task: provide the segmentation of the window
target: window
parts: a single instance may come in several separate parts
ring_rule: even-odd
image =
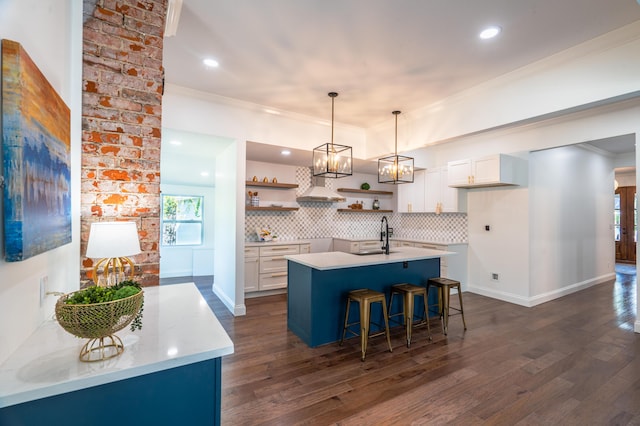
[[[198,245],[202,244],[203,227],[203,196],[162,195],[162,244],[168,246],[191,245]]]

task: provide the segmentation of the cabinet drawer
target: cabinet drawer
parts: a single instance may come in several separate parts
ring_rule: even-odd
[[[261,257],[259,263],[259,272],[262,274],[266,273],[285,272],[286,274],[287,268],[287,260],[282,256],[274,256],[272,257]]]
[[[310,244],[301,244],[299,248],[299,253],[301,254],[310,253]]]
[[[376,240],[377,241],[362,241],[359,243],[359,247],[360,251],[365,251],[375,249],[380,249],[381,247],[381,242]]]
[[[257,247],[245,247],[244,250],[244,256],[247,257],[258,257],[259,255],[259,248]]]
[[[278,256],[290,255],[299,253],[299,245],[284,245],[282,246],[278,246],[260,247],[260,255],[261,257],[265,256],[269,257]]]
[[[398,241],[397,243],[397,247],[415,247],[416,245],[414,243],[406,241]]]
[[[279,273],[261,274],[259,280],[259,286],[260,290],[265,290],[285,288],[287,287],[287,272],[281,272]]]

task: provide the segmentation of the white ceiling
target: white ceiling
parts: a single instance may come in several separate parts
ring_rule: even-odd
[[[339,122],[366,128],[389,119],[391,111],[398,109],[404,112],[414,110],[640,19],[640,7],[635,0],[288,0],[184,0],[176,36],[165,38],[164,61],[167,82],[261,105],[323,119],[330,119],[330,91],[337,91],[335,119]],[[481,40],[476,36],[486,25],[500,25],[503,29],[501,36],[491,40]],[[219,60],[219,69],[209,69],[201,63],[206,56]]]
[[[165,38],[164,55],[166,82],[260,105],[324,120],[331,118],[331,101],[327,93],[334,90],[340,94],[335,101],[335,121],[365,128],[390,120],[392,110],[412,111],[633,22],[640,20],[640,0],[364,0],[183,0],[176,36]],[[496,39],[480,40],[476,35],[487,25],[499,25],[504,30]],[[201,61],[209,56],[220,62],[219,68],[207,68]]]

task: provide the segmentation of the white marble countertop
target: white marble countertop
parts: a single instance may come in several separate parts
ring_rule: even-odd
[[[318,270],[326,270],[347,268],[381,264],[437,258],[456,254],[455,252],[411,247],[400,247],[391,249],[390,254],[359,255],[343,252],[330,252],[289,255],[283,256],[287,259]]]
[[[233,343],[194,284],[186,283],[144,288],[144,307],[141,330],[131,332],[128,327],[115,334],[123,341],[125,349],[121,355],[107,360],[95,362],[83,362],[79,360],[80,349],[87,340],[78,338],[68,333],[53,319],[45,322],[0,367],[0,408],[42,398],[207,360],[233,353],[234,349]]]
[[[308,244],[312,242],[309,240],[305,240],[302,239],[298,240],[282,240],[262,242],[245,242],[245,247],[253,247],[274,246],[287,245]]]

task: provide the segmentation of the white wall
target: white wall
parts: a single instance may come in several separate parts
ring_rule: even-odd
[[[244,196],[245,178],[246,141],[237,141],[218,155],[216,162],[215,220],[215,249],[214,266],[215,274],[213,288],[214,292],[234,315],[243,315],[247,312],[244,303]]]
[[[570,146],[530,153],[530,231],[531,269],[530,273],[531,289],[531,304],[538,304],[610,279],[614,278],[615,252],[613,236],[613,162],[611,158],[577,146]]]
[[[319,124],[317,119],[285,112],[280,115],[271,114],[264,112],[265,108],[258,105],[241,102],[173,85],[167,85],[163,99],[163,126],[176,129],[219,136],[234,139],[309,150],[329,141],[331,133],[330,122],[325,125]],[[366,152],[365,130],[336,122],[335,126],[334,143],[353,146],[354,155],[359,158]]]
[[[468,219],[468,291],[527,306],[528,302],[530,284],[528,271],[531,267],[529,257],[529,191],[527,187],[507,187],[503,188],[481,189],[469,190],[467,195]],[[498,274],[498,281],[491,278],[494,273]],[[485,226],[490,226],[487,232]]]
[[[636,184],[636,173],[635,171],[625,172],[620,172],[616,171],[615,176],[616,181],[617,180],[618,184],[620,187],[629,186],[635,186]]]
[[[174,195],[203,196],[203,220],[204,224],[203,235],[203,244],[196,246],[160,246],[160,278],[199,275],[213,275],[214,243],[215,197],[215,188],[211,187],[183,185],[162,184],[161,186],[161,191],[163,195]],[[204,265],[194,265],[194,258],[197,263],[201,251],[205,251],[210,258],[210,273],[203,273],[199,272]],[[193,272],[195,267],[197,274]]]
[[[69,292],[79,288],[80,264],[80,202],[81,104],[82,2],[66,0],[44,3],[39,0],[11,1],[0,1],[0,38],[13,40],[19,42],[65,102],[71,111],[71,169],[72,213],[72,243],[63,246],[21,262],[4,262],[4,252],[0,261],[0,364],[45,320],[51,319],[56,299],[53,295],[46,296],[44,306],[40,306],[39,281],[47,276],[49,291]],[[0,240],[4,240],[4,234],[0,229]]]

